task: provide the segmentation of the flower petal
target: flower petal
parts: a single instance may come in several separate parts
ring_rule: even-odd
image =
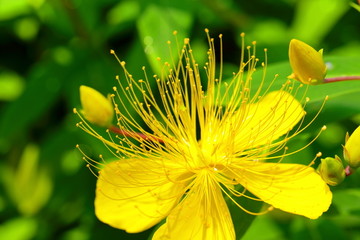
[[[186,239],[197,240],[235,240],[235,233],[231,217],[226,203],[218,186],[214,180],[207,176],[198,176],[196,181],[198,185],[195,184],[190,191],[178,206],[171,212],[166,221],[155,233],[152,240],[182,240]]]
[[[290,94],[284,91],[275,91],[266,95],[257,103],[248,105],[243,113],[241,108],[238,113],[234,115],[231,126],[239,126],[234,128],[233,128],[235,140],[234,145],[240,148],[239,150],[248,149],[267,144],[269,144],[292,129],[303,117],[305,113],[300,103]]]
[[[327,211],[331,203],[332,198],[332,194],[328,186],[316,172],[313,168],[307,166],[296,164],[252,162],[247,163],[242,163],[242,169],[238,169],[235,173],[237,181],[248,190],[265,202],[284,211],[314,219],[318,218],[323,212]]]
[[[96,215],[101,221],[115,227],[131,233],[143,231],[153,226],[166,217],[170,211],[179,200],[183,193],[184,187],[182,183],[177,184],[172,182],[167,178],[162,164],[157,164],[148,159],[125,159],[108,163],[103,170],[101,170],[97,183],[95,206]]]
[[[203,149],[210,153],[217,152],[243,152],[249,149],[253,149],[263,145],[267,146],[275,140],[289,132],[303,117],[305,113],[302,106],[292,95],[285,91],[274,91],[262,97],[258,103],[243,105],[234,113],[226,115],[220,120],[216,118],[212,119],[206,125],[201,137],[201,145]]]

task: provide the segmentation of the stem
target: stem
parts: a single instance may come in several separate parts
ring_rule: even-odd
[[[349,166],[348,165],[345,169],[345,174],[346,176],[350,176],[353,172],[352,168]]]
[[[156,141],[160,143],[164,143],[165,142],[161,139],[153,136],[149,136],[145,134],[141,133],[133,132],[125,130],[122,130],[115,126],[111,126],[110,125],[109,130],[117,134],[124,136],[133,138],[137,137],[145,140],[149,140]]]
[[[78,37],[83,40],[84,43],[89,42],[90,38],[89,32],[86,29],[84,22],[83,22],[81,17],[76,10],[76,8],[71,0],[60,0],[61,4],[62,4],[65,11],[69,17],[70,21],[72,24],[74,28],[74,30]]]
[[[243,28],[249,25],[250,19],[249,17],[237,10],[237,8],[230,8],[225,4],[221,1],[217,0],[202,0],[203,3],[215,13],[220,18],[231,25],[237,28]]]
[[[340,77],[326,78],[324,79],[324,83],[328,83],[337,82],[343,81],[356,80],[360,80],[360,76],[342,76],[344,77]]]

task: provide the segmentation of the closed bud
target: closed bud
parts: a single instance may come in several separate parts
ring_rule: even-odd
[[[305,84],[315,85],[323,83],[326,75],[326,66],[323,60],[322,49],[319,51],[317,51],[313,48],[305,43],[301,41],[296,39],[291,39],[289,47],[289,58],[293,73],[287,78],[289,78],[297,80]]]
[[[80,88],[80,97],[82,108],[82,113],[86,120],[94,124],[99,126],[106,127],[110,125],[113,119],[114,113],[114,109],[110,100],[94,89],[87,86],[82,85]]]
[[[328,157],[321,159],[321,162],[317,169],[320,175],[323,179],[328,185],[335,186],[339,184],[343,181],[345,177],[345,173],[343,165],[341,159],[337,156],[334,157],[336,158]]]
[[[355,169],[359,167],[360,167],[360,126],[351,134],[350,138],[348,133],[347,133],[345,142],[344,151],[344,156],[345,160],[348,164],[350,167]]]

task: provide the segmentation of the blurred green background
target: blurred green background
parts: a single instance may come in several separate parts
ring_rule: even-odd
[[[141,67],[146,65],[150,76],[159,70],[154,62],[156,56],[164,56],[167,51],[166,41],[172,38],[172,31],[177,29],[180,38],[186,36],[191,38],[193,48],[200,62],[205,61],[207,46],[204,28],[208,27],[212,36],[223,33],[225,74],[229,76],[236,70],[240,57],[240,47],[239,34],[246,31],[248,43],[256,39],[261,59],[263,47],[268,48],[269,70],[269,81],[277,71],[283,80],[290,72],[287,60],[288,43],[291,38],[297,38],[310,44],[317,49],[324,48],[324,53],[335,65],[333,75],[360,74],[360,12],[351,6],[349,0],[255,0],[251,1],[219,0],[177,1],[117,0],[90,1],[80,0],[0,0],[0,239],[13,240],[38,239],[82,240],[95,239],[147,239],[152,230],[138,234],[128,234],[101,223],[95,218],[93,204],[96,178],[90,173],[75,146],[79,143],[88,154],[95,157],[106,152],[104,146],[74,126],[78,119],[72,112],[73,107],[79,107],[79,86],[83,84],[97,89],[106,95],[116,83],[114,76],[123,72],[109,50],[114,49],[122,60],[126,60],[128,69],[137,79],[142,77]],[[337,187],[333,187],[334,201],[331,209],[319,219],[314,221],[277,211],[257,218],[245,236],[245,240],[296,239],[360,239],[360,175],[358,171]],[[317,110],[326,94],[330,94],[330,100],[314,125],[297,138],[289,147],[301,146],[314,136],[322,125],[327,124],[328,128],[312,146],[286,161],[308,163],[319,150],[326,156],[342,155],[342,145],[346,131],[352,132],[360,123],[360,85],[357,81],[310,88],[311,101],[308,108]]]

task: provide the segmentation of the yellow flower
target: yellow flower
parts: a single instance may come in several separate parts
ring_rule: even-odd
[[[82,108],[82,112],[85,118],[90,122],[97,125],[105,127],[109,126],[111,124],[114,114],[114,108],[112,105],[110,100],[105,97],[100,93],[94,89],[87,86],[82,85],[80,88],[80,97]]]
[[[314,85],[323,83],[326,75],[327,69],[325,63],[324,63],[322,54],[323,50],[317,51],[313,48],[305,43],[301,41],[296,39],[291,39],[289,47],[289,56],[290,64],[292,68],[293,72],[288,78],[294,79],[299,81],[305,84],[309,84]]]
[[[215,53],[214,40],[208,36],[210,48],[208,52],[208,61],[205,65],[205,72],[201,71],[193,56],[189,39],[185,39],[178,64],[164,63],[164,73],[161,77],[154,75],[154,81],[157,86],[156,91],[152,89],[146,73],[143,80],[136,81],[125,69],[125,62],[119,61],[125,72],[125,78],[119,79],[120,89],[114,88],[117,101],[124,107],[132,107],[143,121],[136,121],[126,112],[117,111],[118,127],[131,135],[112,137],[109,141],[83,124],[83,129],[97,137],[111,148],[119,160],[102,164],[98,177],[95,204],[96,215],[102,222],[131,233],[145,231],[166,218],[166,222],[155,232],[153,239],[201,239],[232,240],[236,238],[231,216],[224,196],[250,214],[262,214],[251,212],[237,202],[238,198],[245,197],[271,205],[265,212],[274,208],[313,219],[317,218],[330,206],[332,195],[328,186],[313,168],[304,165],[281,163],[282,158],[290,154],[286,146],[287,141],[303,130],[297,128],[292,134],[288,133],[305,115],[302,106],[290,93],[298,91],[293,82],[287,80],[280,90],[264,94],[261,88],[251,91],[253,73],[258,60],[254,55],[254,47],[248,47],[248,60],[241,59],[239,72],[233,75],[232,80],[226,83],[222,79],[222,72],[218,76],[215,70]],[[208,80],[202,83],[201,77],[204,73]],[[239,191],[239,186],[245,187],[245,191]],[[139,122],[145,122],[146,128],[141,126]],[[257,197],[250,197],[249,192],[253,193]],[[244,49],[240,56],[247,55]]]
[[[355,169],[359,167],[360,167],[360,147],[359,149],[360,141],[360,126],[349,136],[347,133],[344,149],[344,157],[346,161],[349,165],[350,167]]]

